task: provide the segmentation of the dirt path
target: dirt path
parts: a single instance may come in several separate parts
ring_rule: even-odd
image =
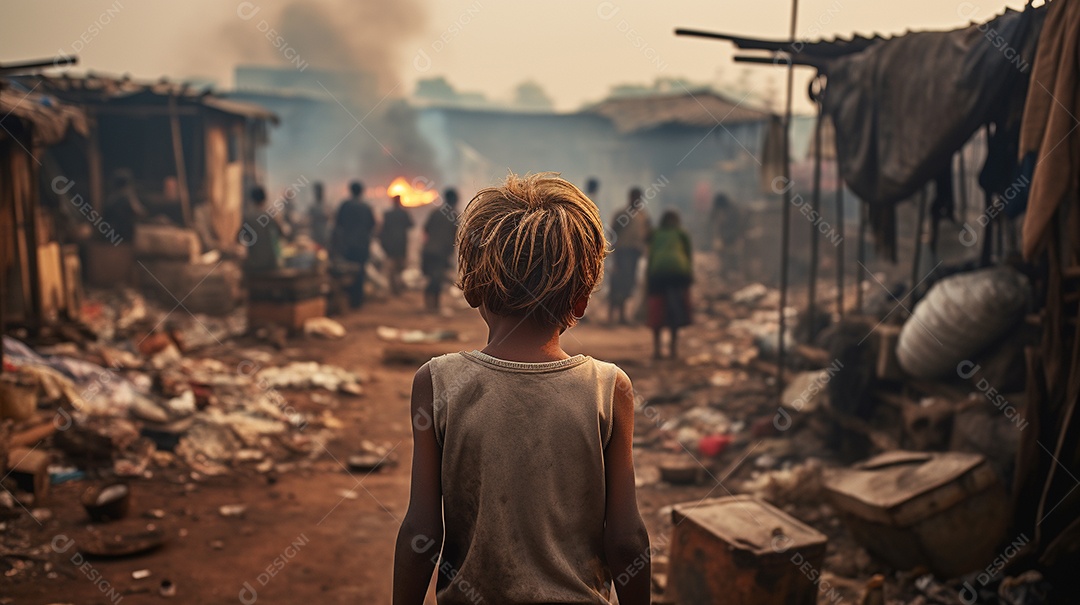
[[[382,360],[387,345],[408,350],[408,346],[379,341],[374,332],[379,325],[415,329],[449,328],[463,333],[465,342],[417,346],[420,355],[482,347],[486,331],[476,312],[458,307],[449,318],[421,314],[419,295],[408,295],[403,300],[378,302],[343,319],[349,335],[341,341],[290,340],[291,357],[339,365],[371,376],[361,398],[342,397],[334,414],[345,424],[338,439],[327,445],[326,453],[308,467],[274,477],[232,476],[190,482],[180,470],[161,471],[152,479],[134,483],[132,518],[157,508],[165,511],[164,519],[146,521],[161,524],[170,540],[164,548],[148,554],[122,559],[95,559],[85,565],[72,551],[36,574],[0,578],[0,603],[156,603],[165,600],[157,591],[164,578],[177,585],[176,603],[389,603],[394,538],[408,501],[410,449],[407,402],[415,364],[385,365]],[[651,371],[641,362],[649,353],[648,332],[642,328],[606,328],[587,323],[568,332],[564,343],[570,353],[582,352],[621,363],[632,376]],[[56,485],[48,505],[53,517],[38,528],[27,522],[7,530],[26,531],[29,543],[46,545],[55,539],[60,543],[87,522],[78,502],[82,481]],[[390,447],[398,465],[367,475],[349,473],[341,463],[366,440]],[[222,518],[217,508],[231,504],[247,504],[243,517]],[[668,500],[642,491],[643,504],[653,511]],[[133,579],[132,571],[150,570],[149,578]],[[690,488],[689,492],[707,492],[706,488]]]

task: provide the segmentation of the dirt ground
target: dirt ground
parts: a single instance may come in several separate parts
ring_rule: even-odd
[[[483,347],[486,330],[477,313],[458,304],[442,318],[421,312],[420,294],[410,293],[395,301],[378,301],[341,319],[349,336],[336,342],[298,337],[287,342],[286,357],[334,364],[370,376],[360,397],[338,396],[334,413],[344,424],[339,438],[326,445],[325,455],[291,472],[269,475],[248,474],[190,480],[184,470],[160,470],[151,478],[133,484],[132,523],[155,523],[166,530],[167,544],[154,552],[124,558],[83,560],[71,549],[24,572],[0,579],[0,603],[23,604],[68,603],[156,603],[166,599],[158,594],[163,579],[175,583],[177,603],[385,603],[390,601],[393,550],[396,531],[407,506],[411,449],[408,419],[409,390],[415,363],[384,364],[383,355],[387,346],[413,351],[419,360],[430,354]],[[620,364],[634,380],[662,390],[686,364],[682,361],[652,362],[650,334],[644,327],[609,327],[592,320],[570,330],[563,339],[569,353],[581,352]],[[74,481],[54,486],[48,505],[52,517],[37,527],[30,518],[8,523],[6,531],[25,532],[27,542],[61,544],[87,524],[87,516],[77,501],[85,482]],[[727,494],[725,486],[707,479],[702,485],[677,488],[656,482],[650,451],[638,453],[641,509],[655,541],[667,542],[659,509],[671,503]],[[378,326],[426,329],[444,328],[461,332],[463,341],[429,345],[405,345],[381,341],[374,332]],[[388,446],[397,464],[369,474],[350,474],[342,462],[366,441]],[[688,356],[707,342],[710,334],[695,326],[683,346]],[[244,503],[248,506],[241,517],[222,517],[219,506]],[[289,400],[305,402],[304,393],[285,393]],[[154,520],[146,513],[159,508],[165,517]],[[149,576],[135,580],[131,572],[149,570]],[[594,309],[591,315],[603,317],[603,310]],[[657,420],[640,416],[639,424]]]

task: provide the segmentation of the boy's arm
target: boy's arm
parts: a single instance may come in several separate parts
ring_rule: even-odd
[[[417,372],[413,380],[411,405],[413,436],[413,450],[410,503],[398,535],[394,560],[393,601],[395,605],[422,605],[441,549],[443,534],[441,503],[441,452],[435,437],[432,411],[434,395],[430,369],[426,363]]]
[[[606,522],[604,536],[605,553],[620,605],[640,605],[650,603],[651,569],[651,551],[648,534],[638,510],[632,452],[632,443],[634,428],[634,402],[633,389],[629,378],[619,369],[613,405],[612,434],[604,454],[606,479]]]

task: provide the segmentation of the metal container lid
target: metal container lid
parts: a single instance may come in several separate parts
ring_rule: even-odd
[[[824,473],[824,485],[836,506],[842,510],[867,520],[899,526],[907,526],[940,512],[997,483],[997,477],[982,455],[956,452],[927,453],[923,452],[893,451],[881,454],[847,469],[837,469]]]
[[[672,515],[674,524],[678,524],[687,519],[723,541],[731,547],[755,555],[769,554],[809,547],[823,546],[828,539],[825,535],[767,503],[751,496],[742,495],[681,504],[673,507]]]

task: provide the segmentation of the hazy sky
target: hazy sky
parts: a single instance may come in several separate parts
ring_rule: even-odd
[[[381,61],[396,78],[395,96],[410,93],[419,78],[443,75],[460,90],[480,91],[495,99],[508,99],[515,84],[528,79],[539,82],[563,110],[602,98],[613,83],[650,83],[658,77],[682,77],[730,87],[750,88],[760,93],[783,90],[782,69],[734,64],[732,46],[725,42],[673,36],[675,27],[690,27],[771,38],[786,37],[791,0],[637,1],[550,0],[546,1],[474,0],[261,0],[257,2],[190,0],[179,2],[140,0],[6,0],[6,18],[0,21],[0,62],[52,57],[61,52],[80,55],[81,68],[148,79],[204,77],[230,88],[234,62],[308,61],[313,65],[339,55],[346,66],[361,61]],[[910,29],[948,29],[991,17],[1008,6],[1021,9],[1024,0],[906,0],[801,0],[798,27],[800,39],[875,32],[894,34]],[[275,46],[263,29],[272,28],[286,32],[307,13],[319,13],[315,35],[289,33]],[[797,85],[797,99],[805,99],[805,84]],[[340,40],[322,32],[339,30]]]

